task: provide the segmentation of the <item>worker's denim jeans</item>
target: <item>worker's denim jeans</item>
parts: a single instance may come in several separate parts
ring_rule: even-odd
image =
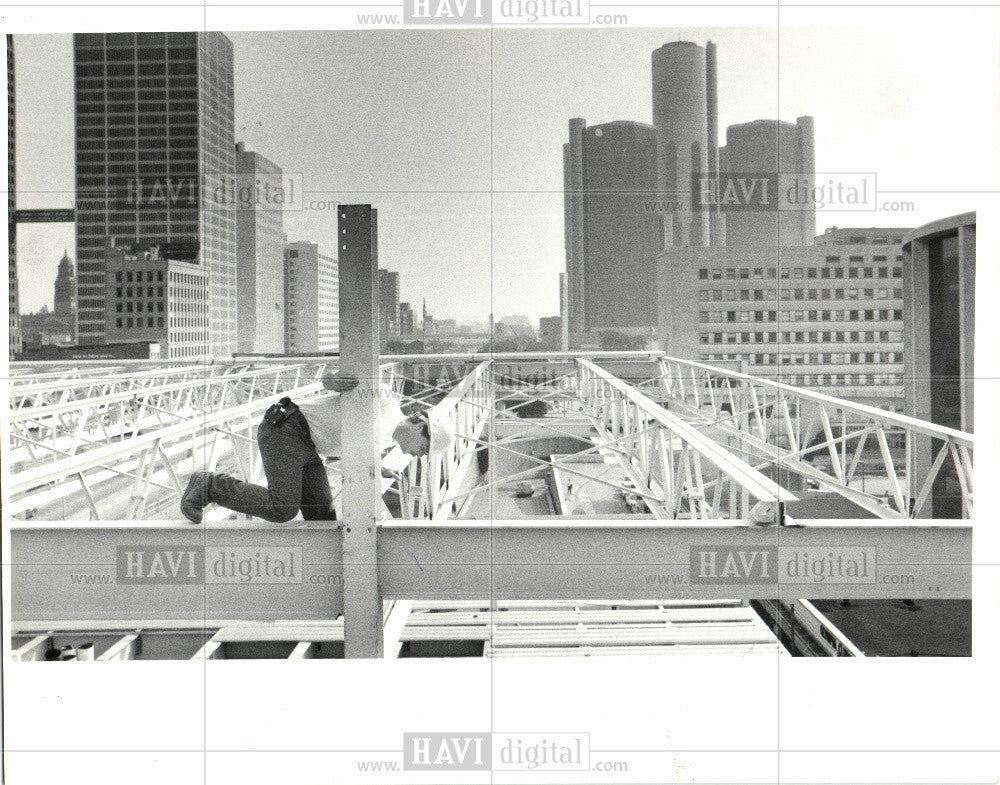
[[[268,484],[267,488],[243,482],[227,474],[213,474],[209,483],[208,494],[209,500],[229,509],[273,522],[288,522],[301,510],[305,520],[333,520],[336,516],[332,508],[332,495],[324,463],[318,455],[309,434],[308,424],[301,412],[295,412],[276,426],[262,420],[257,437],[263,468]]]

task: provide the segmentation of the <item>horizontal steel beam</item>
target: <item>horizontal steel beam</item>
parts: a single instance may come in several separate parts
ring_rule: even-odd
[[[490,599],[495,600],[547,599],[766,598],[971,598],[971,527],[940,520],[929,525],[896,525],[882,521],[813,521],[802,527],[753,527],[730,522],[669,525],[657,521],[631,523],[506,521],[480,525],[389,522],[380,526],[380,585],[385,598],[428,600]],[[842,575],[821,580],[803,574],[806,565],[823,561],[826,570],[832,553],[833,566],[843,573],[852,559],[865,560],[863,579]],[[702,551],[714,552],[717,579],[699,580],[691,565],[701,569]],[[752,575],[767,549],[778,549],[768,555],[769,580],[741,576],[749,568]],[[794,557],[800,577],[780,573]],[[727,568],[736,572],[727,579]]]
[[[971,527],[947,521],[894,524],[883,521],[813,521],[805,527],[755,527],[728,522],[675,525],[656,521],[624,522],[505,521],[481,523],[464,522],[392,521],[378,525],[378,584],[385,599],[498,602],[514,600],[590,600],[867,598],[966,599],[971,597]],[[343,610],[343,554],[341,529],[334,522],[290,527],[220,524],[196,527],[186,523],[84,522],[28,522],[11,527],[11,605],[13,622],[23,630],[33,621],[60,619],[66,629],[73,622],[148,625],[148,620],[215,619],[258,621],[335,619]],[[256,577],[241,581],[232,561],[256,564],[268,555],[274,564],[293,551],[295,573],[270,584]],[[705,553],[714,553],[716,578],[699,579]],[[141,552],[141,580],[127,579],[128,559]],[[822,581],[802,565],[820,564],[826,576]],[[850,563],[863,563],[863,574],[848,576]],[[769,573],[765,581],[759,571],[766,552]],[[202,564],[194,578],[189,577],[191,563]],[[787,575],[793,557],[799,576]]]
[[[52,619],[122,623],[163,619],[226,619],[233,620],[332,619],[342,612],[342,534],[336,523],[292,527],[196,526],[187,523],[133,522],[57,522],[40,524],[34,521],[11,526],[11,618],[19,622]],[[270,578],[281,582],[266,583],[259,573],[276,570],[278,559],[285,560],[284,573],[294,569],[294,574]],[[242,580],[241,563],[257,574]],[[266,570],[262,560],[269,557]]]

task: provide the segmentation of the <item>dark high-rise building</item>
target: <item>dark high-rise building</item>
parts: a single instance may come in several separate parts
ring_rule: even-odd
[[[399,323],[399,273],[379,268],[378,273],[380,324],[379,322],[380,335],[383,342],[400,334]]]
[[[164,258],[201,264],[207,272],[210,297],[210,351],[215,356],[229,356],[236,348],[236,215],[230,189],[235,173],[233,50],[230,40],[220,32],[152,32],[144,33],[91,33],[74,35],[78,289],[78,338],[81,345],[105,344],[105,237],[123,246],[160,248]]]
[[[795,178],[798,187],[812,189],[815,171],[813,118],[803,115],[795,124],[776,120],[758,120],[728,127],[722,171],[746,176],[781,175],[781,193],[769,193],[769,200],[777,207]],[[726,244],[731,247],[787,247],[812,245],[815,234],[815,208],[809,205],[808,209],[757,211],[731,211],[726,214]]]
[[[409,302],[401,302],[399,305],[399,333],[401,337],[411,337],[415,331],[415,314]]]
[[[75,328],[77,308],[77,285],[75,269],[72,260],[68,257],[68,252],[64,250],[64,256],[59,260],[57,275],[54,288],[54,309],[53,314],[56,318],[66,322],[69,326],[71,334],[75,337],[76,332]]]
[[[906,382],[905,388],[906,414],[922,420],[971,433],[974,427],[973,387],[974,377],[976,229],[976,213],[971,212],[942,219],[910,231],[903,238],[905,307],[907,336],[905,355]],[[949,460],[943,467],[931,490],[931,509],[924,508],[924,515],[936,518],[962,518],[962,490],[953,465]],[[918,435],[914,446],[916,459],[922,470],[930,467],[943,443]]]
[[[663,132],[660,165],[664,187],[669,199],[688,200],[691,192],[692,174],[699,174],[716,177],[718,170],[716,46],[710,41],[704,48],[692,42],[679,41],[667,43],[652,53],[652,90],[653,124]],[[672,212],[671,246],[701,246],[721,244],[724,234],[722,220],[716,209],[708,212],[687,209]]]
[[[281,353],[284,349],[284,262],[285,240],[283,229],[283,214],[279,204],[269,204],[260,198],[238,204],[237,219],[237,301],[238,309],[237,340],[239,353]],[[242,142],[236,145],[236,166],[239,188],[250,189],[245,193],[261,193],[282,188],[282,170],[257,152],[247,150]]]
[[[604,329],[650,327],[657,325],[656,279],[658,258],[666,246],[664,212],[658,207],[662,189],[659,166],[661,134],[657,127],[624,120],[588,127],[583,119],[572,119],[569,124],[570,140],[564,147],[567,270],[570,330],[574,333]]]
[[[13,43],[13,37],[9,33],[6,37],[7,51],[8,132],[8,214],[9,246],[8,250],[9,268],[9,353],[11,359],[22,350],[22,339],[20,325],[16,255],[16,230],[15,213],[16,205],[15,194],[16,190],[15,105],[15,73]]]
[[[550,317],[541,317],[539,321],[539,340],[545,349],[551,349],[558,350],[561,346],[561,316],[552,316]]]

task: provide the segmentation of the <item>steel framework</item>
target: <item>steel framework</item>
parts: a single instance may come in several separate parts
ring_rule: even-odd
[[[843,496],[878,518],[926,517],[930,491],[946,466],[953,470],[960,489],[964,519],[973,516],[973,435],[956,430],[777,382],[665,356],[659,360],[660,375],[656,382],[673,408],[686,414],[698,427],[727,443],[729,448],[760,467],[775,466]],[[888,487],[888,502],[857,488],[857,474],[866,445],[872,440],[878,446],[878,475]],[[892,456],[890,437],[902,442],[902,455]],[[829,470],[817,466],[816,456],[822,456],[829,462]]]
[[[535,435],[578,435],[581,417],[593,427],[588,453],[618,460],[655,518],[745,518],[753,502],[789,502],[806,481],[839,494],[879,518],[927,517],[933,484],[950,468],[961,489],[964,517],[971,517],[973,494],[973,436],[926,422],[720,368],[643,352],[635,353],[391,357],[381,365],[382,383],[393,388],[407,411],[425,410],[454,427],[458,438],[446,452],[412,462],[395,483],[382,484],[399,496],[401,517],[413,519],[460,516],[469,497],[551,468],[572,475],[574,467],[558,457],[533,456],[531,469],[505,476],[481,477],[476,465],[480,451],[513,453],[518,442]],[[253,428],[261,412],[282,394],[311,395],[321,391],[317,380],[337,367],[329,358],[306,358],[293,364],[280,359],[209,366],[136,364],[102,379],[103,366],[35,372],[11,382],[9,424],[10,514],[57,517],[53,503],[83,502],[88,517],[159,517],[175,502],[182,475],[196,467],[225,466],[253,483],[261,480],[260,463],[252,444]],[[864,464],[870,481],[874,456],[889,499],[858,488],[858,471]],[[541,401],[550,411],[545,417],[521,419],[519,408]],[[507,437],[498,429],[517,420],[521,435]],[[126,482],[129,504],[106,506],[105,497],[120,500]],[[620,482],[589,478],[623,491]]]
[[[127,365],[105,380],[77,370],[60,384],[49,370],[11,385],[9,494],[4,507],[14,516],[38,509],[36,520],[13,523],[11,581],[16,630],[31,637],[16,648],[25,659],[34,656],[51,631],[86,627],[121,631],[102,656],[131,657],[143,645],[160,645],[160,631],[216,627],[192,650],[200,657],[220,656],[223,647],[244,640],[274,640],[295,623],[296,656],[321,656],[322,641],[345,640],[345,629],[373,624],[367,609],[386,606],[387,655],[404,642],[445,635],[427,614],[411,621],[413,603],[453,604],[457,624],[463,602],[494,609],[497,603],[643,603],[651,619],[665,594],[675,602],[796,597],[807,589],[777,581],[732,583],[692,580],[691,548],[781,549],[878,548],[878,566],[870,581],[853,584],[809,583],[810,597],[885,597],[885,580],[906,573],[912,597],[965,598],[970,596],[971,527],[949,521],[800,521],[807,525],[759,527],[745,523],[751,502],[782,503],[797,498],[775,478],[777,468],[838,492],[880,519],[925,513],[931,486],[949,458],[962,484],[966,516],[972,513],[972,439],[968,434],[730,371],[645,353],[630,355],[383,357],[380,382],[394,389],[406,411],[425,410],[452,425],[458,437],[447,451],[412,461],[402,474],[383,483],[399,494],[402,519],[377,522],[372,595],[356,605],[344,601],[344,575],[356,567],[341,523],[277,526],[215,520],[200,529],[176,522],[141,522],[174,509],[184,470],[223,464],[252,482],[262,475],[252,433],[262,411],[285,393],[300,398],[324,393],[320,379],[336,367],[327,359],[257,361],[213,367]],[[581,453],[621,465],[657,520],[460,520],[467,500],[537,470],[575,471],[565,456],[524,454],[523,443],[537,434],[582,440]],[[240,548],[274,545],[300,547],[312,579],[293,585],[127,585],[114,581],[118,546],[135,542]],[[598,626],[571,634],[556,622],[547,635],[513,632],[511,618],[534,628],[533,617],[488,617],[491,653],[551,653],[565,644],[585,649],[609,643]],[[868,437],[876,443],[894,499],[890,507],[851,484]],[[121,517],[127,521],[51,521],[55,501],[81,500],[92,517]],[[493,457],[514,452],[532,468],[499,477],[477,464],[484,452]],[[639,633],[665,647],[704,645],[666,630]],[[82,567],[110,577],[82,590],[64,575]],[[939,441],[929,472],[920,475],[919,439]],[[577,612],[573,625],[602,623],[602,611]],[[831,460],[827,472],[803,459],[816,452]],[[521,417],[523,409],[544,402],[545,416]],[[902,440],[903,461],[893,455],[892,439]],[[373,656],[367,643],[347,656]]]

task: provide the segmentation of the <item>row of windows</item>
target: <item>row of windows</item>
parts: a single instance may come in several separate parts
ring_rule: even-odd
[[[89,139],[106,137],[110,139],[117,139],[138,137],[147,138],[155,138],[157,143],[165,148],[176,146],[190,146],[190,139],[196,138],[198,131],[193,125],[174,125],[170,126],[137,124],[135,116],[123,116],[116,118],[118,122],[104,122],[105,118],[89,115],[84,117],[76,130],[78,139]],[[87,152],[88,160],[99,154]],[[132,152],[129,148],[124,152]]]
[[[141,301],[134,303],[130,301],[125,303],[120,302],[116,303],[116,312],[121,313],[141,313],[145,310],[149,312],[157,311],[162,313],[164,309],[162,301],[155,303],[155,310],[154,303],[148,303],[148,306]]]
[[[780,312],[781,321],[860,321],[884,321],[893,320],[900,321],[904,318],[902,309],[859,309],[855,310],[792,310]],[[778,320],[778,312],[773,310],[745,311],[729,310],[731,311],[699,311],[699,322],[705,323],[718,322],[734,323],[767,322],[774,322]]]
[[[197,74],[198,68],[197,61],[178,60],[166,62],[162,61],[149,61],[113,63],[77,63],[75,67],[75,73],[77,77],[101,77],[105,75],[113,77],[146,76],[180,76]]]
[[[902,342],[903,338],[902,330],[882,330],[880,331],[792,331],[772,332],[724,332],[704,333],[700,334],[700,342],[704,344],[717,343],[744,344],[776,343],[780,337],[781,343],[869,343],[873,342],[896,343]]]
[[[98,48],[120,46],[134,46],[180,45],[191,46],[197,41],[197,33],[191,32],[142,32],[140,33],[79,33],[74,36],[74,46],[76,52],[84,51],[88,48]]]
[[[780,293],[781,300],[804,300],[809,301],[832,300],[885,299],[902,299],[903,291],[901,287],[885,288],[870,287],[866,288],[807,289],[803,288],[792,289],[788,288],[774,289],[711,290],[703,289],[698,291],[698,301],[722,301],[726,300],[753,301],[771,301],[775,299],[775,294]]]
[[[125,271],[124,273],[121,271],[116,272],[115,278],[116,282],[121,283],[124,279],[125,283],[142,282],[145,274],[145,281],[150,282],[154,281],[163,282],[163,271],[147,271]],[[162,297],[162,286],[158,294]]]
[[[188,346],[175,346],[171,345],[169,352],[169,358],[180,358],[202,356],[208,353],[206,345]]]
[[[168,123],[194,128],[198,115],[194,112],[176,112],[168,115],[164,114],[162,104],[153,112],[136,114],[135,104],[121,104],[109,106],[102,104],[83,104],[77,107],[78,116],[82,114],[99,115],[107,117],[109,126],[126,126],[140,120],[145,127],[156,126],[165,130]],[[81,151],[102,149],[100,142],[82,141],[90,132],[81,127],[76,144],[76,149]],[[107,146],[113,149],[127,150],[134,146],[134,142],[129,139],[124,142],[110,141]],[[152,139],[139,139],[139,148],[153,149],[163,143]],[[182,134],[179,130],[175,136],[189,136],[194,131],[189,130]],[[96,127],[100,128],[99,124],[89,122],[86,128]],[[140,136],[163,136],[151,132]],[[119,117],[115,118],[114,111],[118,112]]]
[[[105,150],[84,152],[78,151],[76,155],[77,164],[101,164],[107,161],[126,160],[132,160],[136,153],[136,145],[122,145],[116,142],[115,145],[116,149],[112,151]],[[146,144],[141,145],[143,152],[139,152],[139,158],[145,160],[146,155],[164,156],[170,151],[171,147],[164,143],[164,139],[156,139],[154,145]],[[128,158],[120,159],[114,156],[128,156]]]
[[[191,285],[199,285],[205,282],[205,277],[201,275],[197,275],[190,273],[185,273],[174,270],[170,272],[169,279],[171,284],[177,283]],[[171,289],[171,293],[175,290]]]
[[[143,317],[120,317],[116,318],[116,328],[151,328],[156,327],[161,329],[164,325],[164,316],[154,317],[145,317],[145,325]]]
[[[110,62],[127,62],[136,60],[137,50],[132,46],[125,47],[85,49],[78,49],[75,54],[75,61],[79,63],[97,63],[106,60]],[[162,46],[138,47],[138,59],[142,61],[163,60],[195,60],[197,55],[195,47],[182,45],[167,48]]]
[[[799,267],[792,268],[782,267],[779,272],[775,267],[699,269],[699,280],[724,280],[769,279],[804,279],[881,278],[902,278],[902,267],[879,266],[847,267],[846,275],[842,267],[805,268]],[[886,262],[886,257],[874,257],[873,262]],[[896,261],[902,261],[903,256],[897,256]]]
[[[207,301],[204,291],[199,289],[192,289],[185,287],[172,287],[170,291],[170,295],[172,302],[172,306],[177,310],[184,312],[193,312],[197,310],[203,310],[207,308]]]
[[[79,103],[78,107],[88,122],[80,124],[80,136],[85,135],[92,128],[99,128],[102,124],[93,121],[93,116],[102,114],[108,117],[109,121],[108,125],[117,128],[135,127],[135,120],[148,121],[161,126],[166,122],[190,123],[193,115],[197,112],[198,106],[196,102],[186,101],[174,101],[169,104],[160,101],[135,103],[134,98],[127,102],[113,103],[95,102]]]
[[[100,92],[106,90],[138,90],[141,95],[146,95],[148,91],[158,91],[169,90],[168,97],[180,95],[189,100],[196,98],[197,88],[195,77],[186,78],[174,77],[169,80],[164,76],[141,77],[129,76],[122,78],[104,78],[102,74],[87,76],[78,73],[75,85],[77,94]],[[89,97],[85,100],[97,100],[96,97]]]
[[[108,99],[126,101],[134,100],[137,94],[140,100],[155,101],[177,100],[197,101],[198,97],[197,89],[193,85],[169,83],[164,79],[148,80],[108,80],[86,85],[80,82],[75,93],[76,101],[102,101]]]
[[[802,387],[851,386],[860,386],[873,385],[878,386],[899,385],[903,383],[903,374],[883,373],[874,374],[862,373],[798,373],[796,374],[782,374],[778,380],[785,384]],[[702,354],[700,359],[704,362],[741,360],[745,358],[738,354]],[[898,404],[889,404],[883,407],[890,411],[902,411],[902,406]]]
[[[779,355],[774,353],[756,353],[748,355],[748,362],[759,365],[847,365],[903,363],[903,352],[824,352],[822,353],[783,353]]]

